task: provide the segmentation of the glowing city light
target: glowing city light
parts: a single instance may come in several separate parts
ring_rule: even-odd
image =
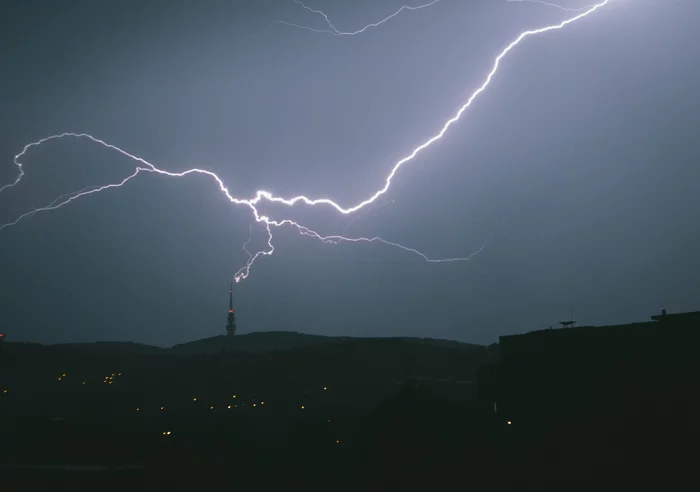
[[[272,255],[274,251],[272,227],[292,226],[302,235],[311,237],[327,244],[336,244],[341,242],[366,243],[382,243],[420,256],[426,261],[436,263],[466,261],[483,250],[485,244],[469,256],[441,259],[432,259],[417,250],[377,237],[352,238],[343,236],[324,236],[290,219],[274,220],[260,213],[257,207],[263,201],[284,205],[291,207],[299,203],[311,206],[327,205],[343,215],[350,215],[373,203],[388,191],[396,174],[403,165],[415,159],[417,155],[442,138],[453,124],[460,120],[464,113],[487,88],[498,71],[503,59],[526,38],[552,31],[559,30],[572,23],[590,15],[608,4],[611,0],[602,0],[562,22],[522,32],[497,55],[484,81],[445,123],[437,133],[420,144],[393,165],[380,188],[366,198],[349,207],[344,207],[329,198],[311,198],[301,195],[290,198],[277,197],[264,190],[257,191],[254,197],[245,199],[232,195],[219,177],[211,171],[195,168],[180,172],[172,172],[160,169],[146,160],[105,141],[88,134],[67,132],[49,136],[28,144],[13,158],[19,174],[13,182],[1,187],[0,192],[14,188],[21,180],[25,174],[21,160],[29,150],[50,141],[67,138],[87,139],[103,147],[114,151],[134,161],[136,166],[133,172],[121,181],[64,195],[63,199],[56,199],[48,205],[22,214],[13,221],[0,225],[0,232],[38,213],[55,210],[83,197],[122,186],[142,173],[149,173],[178,178],[196,174],[211,177],[220,190],[232,204],[248,206],[256,222],[263,225],[267,235],[266,248],[251,255],[245,265],[234,274],[234,281],[239,282],[249,276],[251,267],[259,257]],[[327,21],[333,33],[339,35],[344,34]],[[321,11],[315,11],[298,2],[302,6],[327,18]],[[424,8],[437,2],[419,7]],[[388,18],[376,25],[386,22]]]

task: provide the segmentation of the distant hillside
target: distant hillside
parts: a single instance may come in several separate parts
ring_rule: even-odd
[[[349,337],[333,337],[305,334],[294,332],[272,331],[238,335],[234,337],[230,337],[223,335],[194,341],[176,345],[168,350],[172,353],[183,355],[204,355],[217,354],[223,351],[230,352],[248,352],[255,353],[293,349],[339,342],[349,340]]]
[[[95,352],[125,353],[149,355],[167,353],[168,349],[149,345],[130,342],[107,342],[100,341],[92,343],[71,343],[50,345],[49,347],[59,349],[89,350]]]
[[[11,399],[0,399],[0,413],[9,412],[15,415],[41,415],[49,411],[55,416],[87,414],[131,415],[137,407],[156,415],[163,406],[170,412],[188,413],[200,407],[204,410],[219,408],[228,410],[234,397],[240,411],[262,397],[268,402],[267,408],[293,408],[303,404],[322,412],[331,401],[345,412],[374,405],[382,398],[394,393],[405,381],[413,381],[434,392],[465,401],[475,398],[475,380],[478,367],[497,361],[490,347],[424,339],[326,337],[284,332],[242,335],[233,339],[214,337],[167,349],[123,343],[71,344],[44,346],[36,344],[9,343],[0,355],[0,388],[8,389]],[[221,348],[233,347],[234,351],[221,354]],[[195,401],[206,403],[196,407]]]
[[[223,351],[230,352],[244,352],[257,353],[310,347],[314,346],[335,344],[344,342],[366,340],[399,340],[405,342],[449,348],[473,348],[482,346],[469,344],[448,340],[424,338],[412,338],[408,337],[400,338],[369,338],[335,337],[305,334],[296,332],[287,332],[273,331],[247,334],[234,337],[220,336],[203,339],[173,346],[170,350],[171,353],[186,355],[204,355],[217,354]]]
[[[225,352],[229,353],[244,352],[255,354],[330,345],[356,341],[366,342],[388,340],[398,341],[418,345],[460,349],[485,349],[485,346],[440,339],[409,337],[367,337],[363,338],[326,336],[282,331],[271,331],[238,335],[232,338],[224,335],[197,340],[176,345],[166,348],[131,342],[117,342],[103,341],[91,343],[68,343],[48,345],[20,343],[24,347],[32,346],[36,348],[43,347],[54,350],[86,351],[96,353],[102,353],[152,355],[213,355]],[[16,345],[12,342],[7,345]]]

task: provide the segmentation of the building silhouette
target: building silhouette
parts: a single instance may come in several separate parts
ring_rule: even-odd
[[[700,382],[700,360],[697,356],[697,348],[700,344],[700,312],[668,314],[664,311],[660,316],[652,316],[653,321],[614,326],[584,326],[554,330],[540,330],[518,335],[500,336],[500,362],[481,367],[477,376],[479,398],[487,408],[494,409],[506,419],[527,421],[529,426],[550,425],[557,421],[571,419],[583,427],[583,420],[599,419],[597,426],[612,425],[613,415],[629,422],[632,417],[639,418],[643,414],[651,421],[666,420],[675,424],[681,422],[700,430],[689,416],[688,409],[700,410],[700,395],[695,389]]]
[[[231,282],[229,293],[229,307],[228,312],[226,329],[227,335],[231,337],[235,336],[236,330],[236,325],[235,316],[233,308],[232,291],[232,284]]]
[[[675,324],[682,323],[693,323],[700,324],[700,311],[671,314],[667,313],[666,309],[662,309],[661,314],[651,316],[651,320],[667,323],[671,323]]]

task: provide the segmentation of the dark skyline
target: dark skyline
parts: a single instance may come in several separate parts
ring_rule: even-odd
[[[500,335],[546,327],[568,316],[571,304],[580,323],[603,324],[643,320],[663,306],[671,312],[700,309],[700,227],[696,218],[700,205],[699,79],[700,5],[695,1],[613,0],[603,10],[562,30],[524,41],[506,60],[486,92],[440,141],[399,171],[389,192],[363,217],[339,215],[328,209],[261,207],[274,218],[292,218],[325,234],[380,236],[437,257],[468,256],[490,238],[482,253],[465,263],[429,264],[413,255],[379,244],[322,244],[288,229],[275,230],[275,254],[256,262],[250,277],[233,288],[239,333],[274,330],[353,336],[422,336],[490,344]],[[149,2],[91,3],[13,2],[2,20],[0,64],[8,75],[0,83],[2,122],[0,184],[16,179],[12,159],[27,143],[64,131],[90,133],[173,172],[199,166],[217,173],[236,196],[250,197],[260,188],[282,196],[327,196],[347,207],[376,191],[395,162],[439,130],[484,79],[496,55],[522,31],[560,22],[573,13],[530,3],[444,0],[421,11],[405,12],[380,27],[355,36],[331,36],[277,24],[278,20],[324,28],[323,20],[291,2]],[[246,207],[231,206],[203,176],[176,180],[145,174],[119,190],[88,197],[0,232],[1,296],[0,327],[10,338],[37,341],[128,340],[165,345],[224,333],[229,278],[247,261],[243,249],[253,217]],[[133,171],[133,163],[88,141],[64,140],[36,148],[24,158],[26,177],[18,188],[0,196],[0,223],[7,221],[66,192],[120,180]],[[354,30],[396,11],[401,2],[319,2],[308,5],[325,10],[339,29]],[[265,238],[258,227],[251,248],[262,247]],[[576,8],[585,2],[560,2]]]

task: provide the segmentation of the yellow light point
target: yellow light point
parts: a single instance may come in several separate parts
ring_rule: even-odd
[[[9,390],[5,389],[4,388],[3,393],[8,393],[8,391]]]
[[[234,400],[236,397],[235,393],[232,397]]]
[[[84,385],[87,383],[84,381],[81,383]]]
[[[60,377],[58,377],[58,381],[61,381],[63,379]]]
[[[68,374],[64,373],[63,372],[62,377],[66,377],[66,375]]]
[[[510,425],[513,423],[511,421],[507,421],[507,424]]]
[[[336,440],[336,444],[339,444],[341,442],[338,440]]]
[[[112,383],[112,381],[109,381],[109,385],[113,384]]]
[[[226,408],[231,409],[231,405],[227,405],[229,406]]]
[[[167,435],[170,435],[171,433],[171,431],[167,431]]]
[[[210,410],[211,408],[213,411],[214,407],[215,406],[210,406]]]
[[[326,391],[327,389],[327,387],[324,387],[323,390]]]
[[[328,422],[330,423],[331,421],[329,418]]]
[[[263,401],[262,400],[261,405],[264,405],[265,402]]]
[[[115,374],[113,373],[111,375],[113,378]]]
[[[253,403],[253,407],[256,407],[256,403]]]
[[[197,399],[196,396],[195,398],[194,396],[193,401],[195,401],[196,403]]]
[[[165,430],[163,433],[162,431],[162,435],[166,435],[166,434]]]
[[[140,410],[140,408],[136,408],[136,411],[139,412]]]
[[[303,404],[301,407],[302,411],[305,407]]]
[[[161,407],[160,408],[161,411],[165,409],[164,408],[163,406]]]
[[[121,376],[122,374],[123,373],[118,373],[118,376]]]

